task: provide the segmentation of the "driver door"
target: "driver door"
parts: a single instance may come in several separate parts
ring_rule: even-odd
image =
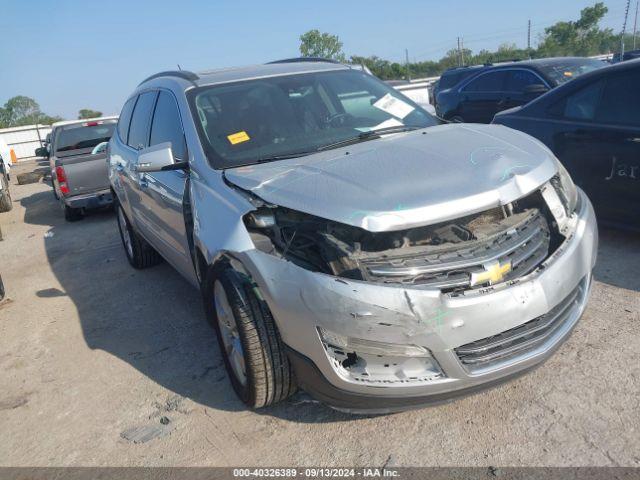
[[[183,209],[183,203],[188,176],[188,172],[184,170],[168,170],[148,173],[139,173],[138,183],[139,187],[141,208],[144,213],[149,240],[175,268],[188,278],[195,278],[193,264],[187,237]],[[186,144],[179,108],[175,98],[171,92],[160,89],[152,117],[149,136],[149,147],[166,142],[171,143],[175,162],[188,160]]]

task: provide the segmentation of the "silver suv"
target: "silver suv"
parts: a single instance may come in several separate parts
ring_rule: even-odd
[[[355,412],[391,412],[456,397],[503,382],[544,361],[567,338],[586,306],[598,242],[595,216],[590,203],[549,150],[533,138],[502,126],[442,124],[413,102],[369,74],[336,63],[302,60],[204,72],[162,72],[143,81],[124,105],[115,134],[110,141],[109,172],[125,254],[134,268],[146,268],[164,258],[202,292],[207,316],[216,329],[231,382],[238,395],[249,407],[262,407],[283,400],[299,387],[334,408]]]

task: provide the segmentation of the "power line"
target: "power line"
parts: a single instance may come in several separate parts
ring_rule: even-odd
[[[624,57],[625,43],[625,36],[628,17],[628,15],[630,7],[630,0],[627,0],[626,8],[625,13],[625,17],[622,30],[621,39],[621,47],[620,60],[622,61]]]
[[[640,1],[640,0],[636,0],[636,7],[634,23],[633,38],[633,48],[635,51],[636,47],[636,40],[637,28],[638,12]]]

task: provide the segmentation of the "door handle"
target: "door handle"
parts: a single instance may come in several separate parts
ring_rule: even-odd
[[[143,188],[147,188],[148,186],[148,180],[146,176],[146,174],[141,174],[138,182],[140,187]]]

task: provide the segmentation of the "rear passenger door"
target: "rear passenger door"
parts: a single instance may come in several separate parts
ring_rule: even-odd
[[[164,171],[140,174],[139,180],[141,205],[149,235],[148,239],[174,267],[188,277],[193,276],[193,264],[187,239],[183,210],[183,202],[188,174],[185,170],[169,170]],[[149,138],[149,147],[169,141],[176,162],[189,160],[179,107],[173,93],[160,89],[152,117]]]
[[[473,79],[461,88],[460,95],[459,113],[465,122],[478,123],[490,123],[494,116],[500,109],[500,103],[502,102],[507,74],[505,71],[500,70],[483,73]]]

